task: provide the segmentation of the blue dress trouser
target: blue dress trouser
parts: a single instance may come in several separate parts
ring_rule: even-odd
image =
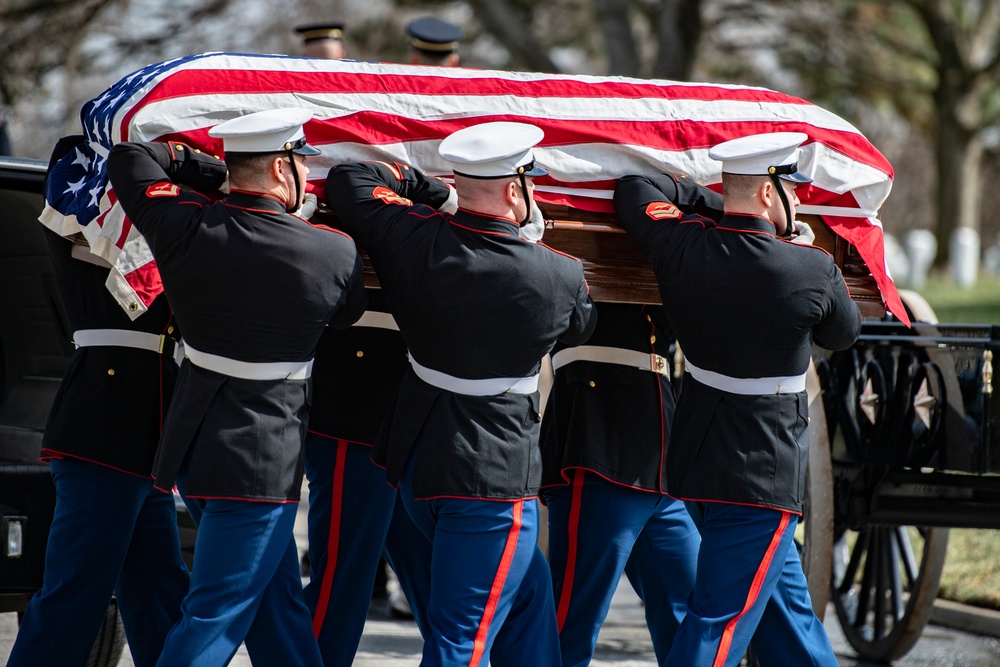
[[[820,665],[834,667],[838,664],[822,624],[815,620],[793,537],[798,516],[789,512],[759,507],[714,502],[710,503],[690,503],[689,508],[702,537],[695,585],[689,601],[689,610],[681,624],[665,664],[672,667],[704,666],[709,667],[733,667],[738,664],[751,640],[766,653],[761,665]]]
[[[838,664],[834,658],[825,629],[813,610],[806,579],[801,564],[798,551],[795,547],[788,550],[784,569],[760,620],[751,642],[759,664],[764,667],[834,667]]]
[[[428,635],[426,611],[430,596],[431,580],[432,544],[413,522],[406,510],[399,495],[395,493],[396,497],[391,520],[385,543],[383,554],[395,574],[423,638]]]
[[[190,590],[182,604],[183,616],[167,637],[158,667],[215,667],[228,664],[244,639],[254,667],[322,667],[322,660],[312,631],[310,614],[302,598],[298,553],[293,534],[298,503],[274,503],[233,500],[184,498],[198,526]],[[178,481],[183,494],[183,476]]]
[[[492,660],[494,665],[516,664],[490,652],[499,631],[506,621],[521,630],[520,642],[532,652],[529,664],[538,667],[561,664],[548,569],[537,546],[537,504],[534,499],[511,501],[447,498],[419,500],[412,497],[413,452],[407,463],[399,488],[401,499],[410,517],[432,544],[430,597],[427,608],[427,628],[421,665],[426,667],[447,666],[478,667]]]
[[[365,624],[380,555],[384,549],[419,624],[423,623],[422,613],[429,593],[430,563],[430,544],[412,523],[402,508],[396,513],[397,493],[387,482],[384,470],[371,461],[371,447],[361,444],[310,433],[305,442],[305,471],[309,486],[309,511],[308,515],[310,579],[303,596],[313,615],[313,629],[319,643],[325,667],[347,667],[353,663]]]
[[[85,666],[113,592],[117,599],[133,661],[137,667],[148,667],[156,662],[168,631],[180,617],[181,601],[188,588],[188,571],[181,557],[173,496],[153,489],[151,480],[85,461],[65,459],[50,462],[56,489],[56,505],[47,545],[43,587],[29,602],[7,664],[11,667],[48,665]]]
[[[699,542],[698,532],[684,504],[663,494],[643,491],[610,482],[596,474],[576,469],[571,485],[545,489],[543,496],[549,509],[549,558],[557,609],[563,664],[567,667],[590,664],[600,629],[608,613],[613,596],[624,571],[645,605],[646,619],[658,661],[662,663],[669,651],[678,627],[685,614],[687,598],[694,585]]]

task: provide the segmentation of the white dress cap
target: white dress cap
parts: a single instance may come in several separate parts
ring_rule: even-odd
[[[540,128],[530,124],[500,121],[484,123],[456,131],[444,139],[439,146],[438,152],[441,157],[452,164],[455,174],[476,178],[486,179],[510,177],[522,173],[526,176],[545,176],[547,171],[534,165],[532,148],[542,140],[544,133]]]
[[[806,134],[799,132],[776,132],[745,136],[718,144],[709,151],[709,157],[723,162],[722,173],[766,176],[775,175],[786,180],[802,183],[809,183],[812,179],[798,171],[799,146],[809,138]]]
[[[270,153],[290,150],[303,155],[317,155],[321,152],[306,143],[303,125],[313,117],[313,111],[305,108],[279,108],[249,114],[220,123],[209,130],[209,137],[222,138],[225,153]]]

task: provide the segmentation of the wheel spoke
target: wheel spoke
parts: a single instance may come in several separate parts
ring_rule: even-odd
[[[866,531],[871,533],[868,545],[858,597],[858,609],[854,624],[858,629],[865,626],[871,606],[871,597],[875,582],[878,557],[879,543],[878,536],[874,529],[870,528]]]
[[[900,550],[900,561],[906,574],[907,584],[907,590],[914,590],[917,580],[919,572],[908,531],[905,526],[897,526],[895,529]]]
[[[903,585],[900,570],[901,555],[900,532],[898,527],[890,532],[889,547],[889,552],[887,560],[892,621],[893,627],[903,616],[904,609],[903,598]],[[905,537],[905,528],[902,533]]]
[[[842,595],[847,593],[854,586],[861,560],[868,548],[870,540],[870,531],[859,532],[854,548],[851,552],[849,561],[843,574],[843,578],[839,581],[838,593]]]
[[[872,620],[873,636],[876,640],[883,638],[885,633],[887,570],[889,566],[889,556],[891,550],[887,548],[887,531],[882,528],[876,528],[878,539],[878,548],[875,560],[874,613]]]

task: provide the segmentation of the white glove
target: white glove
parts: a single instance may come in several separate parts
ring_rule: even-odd
[[[793,243],[801,245],[813,245],[815,238],[815,234],[807,223],[797,221],[793,221],[793,234],[790,240]]]
[[[311,193],[306,193],[304,196],[304,200],[302,206],[294,214],[303,218],[309,220],[316,211],[318,207],[318,199],[316,195]]]
[[[227,173],[226,178],[222,185],[217,189],[222,193],[226,195],[230,194],[230,184],[228,172]]]
[[[453,187],[449,186],[449,195],[447,200],[442,205],[438,207],[438,210],[444,213],[453,214],[457,212],[458,208],[458,201],[457,190]]]
[[[545,221],[542,212],[534,201],[532,201],[531,207],[531,217],[527,224],[520,228],[519,233],[520,238],[532,243],[536,243],[542,239],[545,228]]]

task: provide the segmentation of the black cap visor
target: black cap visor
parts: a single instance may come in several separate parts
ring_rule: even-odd
[[[303,137],[293,142],[286,144],[285,149],[290,150],[294,153],[305,156],[313,156],[320,155],[321,151],[312,146],[307,143],[306,139]]]
[[[546,176],[549,172],[532,161],[529,163],[523,166],[525,176],[534,177]]]
[[[812,179],[801,172],[799,172],[797,163],[791,163],[793,164],[773,166],[769,168],[769,174],[774,175],[784,180],[801,184],[813,183]]]

